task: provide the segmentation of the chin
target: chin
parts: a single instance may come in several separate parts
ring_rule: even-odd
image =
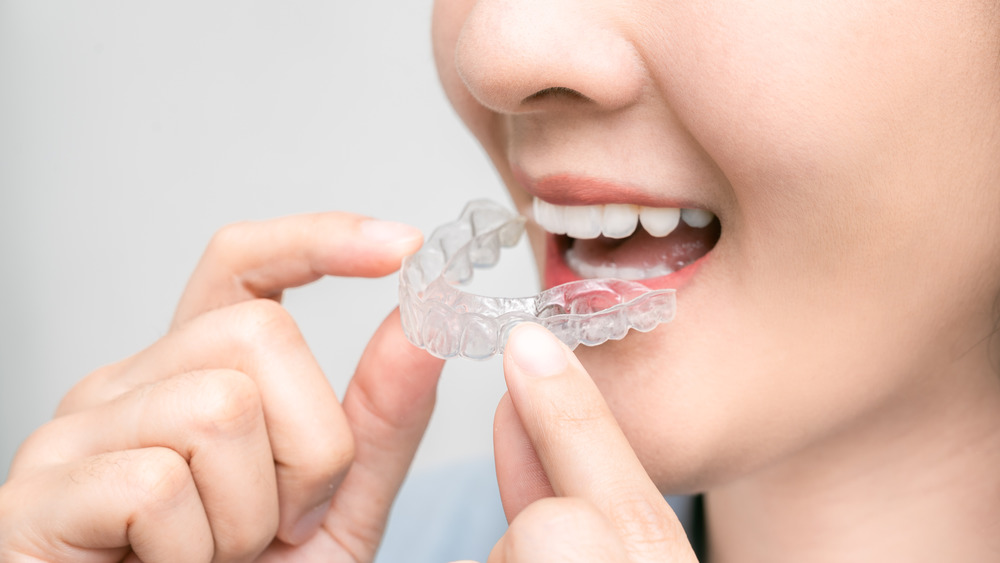
[[[579,346],[575,353],[596,383],[637,455],[663,494],[694,494],[718,487],[765,466],[796,444],[786,429],[777,428],[769,417],[772,409],[754,407],[761,401],[774,400],[763,390],[758,394],[741,393],[726,379],[712,374],[733,374],[741,349],[730,350],[726,361],[721,350],[703,350],[704,342],[696,338],[694,327],[685,326],[683,317],[678,324],[663,325],[650,333],[630,333],[625,339],[590,348]],[[753,378],[750,368],[739,372],[741,378]]]

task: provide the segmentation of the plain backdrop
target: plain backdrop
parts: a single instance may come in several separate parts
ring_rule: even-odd
[[[456,217],[465,201],[481,196],[508,201],[487,159],[452,111],[437,82],[430,47],[430,0],[391,3],[308,0],[273,2],[248,1],[0,0],[0,469],[1,483],[19,442],[50,418],[62,394],[93,369],[137,352],[164,335],[182,287],[212,234],[228,222],[331,209],[347,210],[412,223],[425,231]],[[327,279],[288,293],[285,301],[338,394],[342,393],[369,335],[396,303],[396,277],[373,280]],[[423,467],[491,454],[492,413],[504,388],[499,360],[449,362],[442,379],[437,410],[415,464]],[[524,295],[537,290],[527,250],[523,245],[479,282],[481,291]]]

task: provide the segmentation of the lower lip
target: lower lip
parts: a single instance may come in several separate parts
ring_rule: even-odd
[[[548,233],[546,237],[546,253],[544,277],[544,284],[547,289],[566,283],[583,279],[569,267],[564,258],[564,254],[555,235]],[[665,276],[636,280],[634,280],[652,289],[672,289],[679,290],[688,284],[712,252],[709,253],[677,271]]]

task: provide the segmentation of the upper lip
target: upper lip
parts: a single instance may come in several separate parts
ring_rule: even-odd
[[[513,174],[517,180],[529,194],[553,204],[562,205],[630,204],[643,206],[664,208],[669,207],[707,209],[703,204],[698,204],[688,199],[669,194],[661,194],[651,193],[648,189],[605,179],[569,173],[557,173],[537,178],[529,176],[524,170],[513,166]]]

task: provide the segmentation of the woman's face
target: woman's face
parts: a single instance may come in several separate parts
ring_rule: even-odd
[[[709,211],[718,218],[704,228],[682,224],[668,236],[652,236],[641,226],[627,239],[589,238],[586,219],[570,219],[579,237],[549,234],[533,223],[529,233],[547,284],[600,275],[647,278],[652,287],[677,287],[677,318],[669,325],[579,353],[651,474],[666,492],[705,488],[888,418],[932,391],[959,358],[992,330],[994,301],[1000,292],[1000,27],[995,1],[698,0],[690,3],[643,0],[436,0],[433,40],[440,77],[451,102],[490,156],[521,212],[530,215],[534,197],[558,206],[543,212],[564,215],[567,207],[625,204],[592,224],[621,237],[637,211],[645,211],[651,230],[669,229],[679,207]],[[698,226],[699,213],[684,212]]]

